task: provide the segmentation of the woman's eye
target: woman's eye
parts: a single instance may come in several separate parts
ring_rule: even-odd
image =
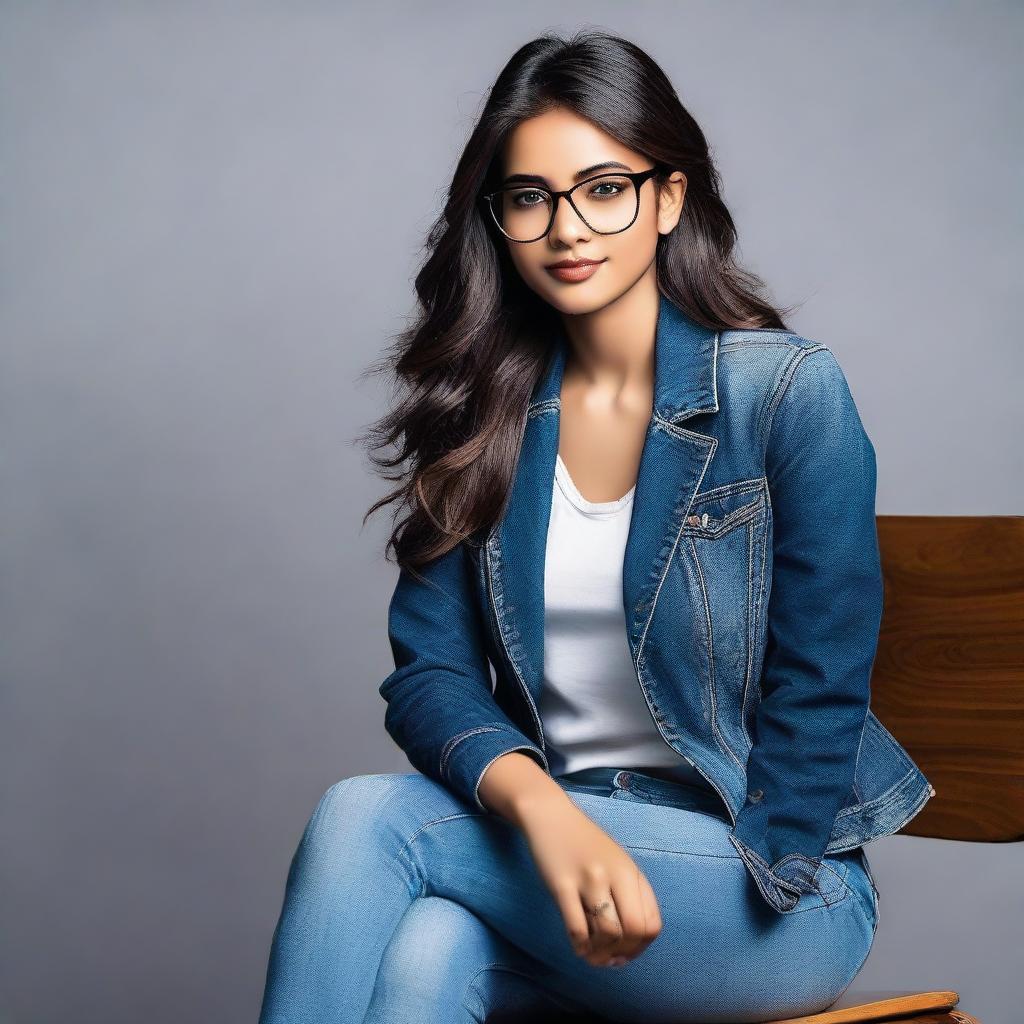
[[[621,193],[623,188],[620,184],[609,182],[604,182],[595,186],[591,189],[590,194],[599,198],[612,197]],[[605,189],[610,191],[597,191],[600,189]]]
[[[544,202],[546,197],[543,193],[535,192],[517,193],[513,198],[513,203],[520,207],[536,205]]]

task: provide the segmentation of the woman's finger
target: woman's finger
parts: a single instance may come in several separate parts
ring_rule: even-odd
[[[638,956],[653,938],[648,932],[650,913],[649,905],[642,891],[639,868],[633,863],[629,868],[621,872],[613,885],[613,893],[623,934],[622,938],[609,953],[614,957],[630,960]]]
[[[578,887],[574,881],[569,880],[552,888],[556,902],[565,924],[567,934],[576,954],[582,957],[590,954],[591,948],[589,921],[582,904]]]
[[[599,958],[602,962],[609,957],[609,950],[615,947],[622,938],[623,931],[611,886],[607,882],[601,883],[588,883],[581,888],[580,898],[590,926],[590,940],[591,954]]]
[[[639,909],[640,920],[636,927],[635,935],[636,939],[631,958],[639,956],[657,937],[663,926],[657,898],[648,880],[640,870],[635,864],[634,882],[634,898]],[[629,934],[633,930],[633,922],[624,923]]]

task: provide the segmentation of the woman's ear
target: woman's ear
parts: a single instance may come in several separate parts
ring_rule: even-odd
[[[660,234],[669,234],[677,225],[682,213],[687,182],[685,175],[680,171],[674,171],[660,189],[658,200],[658,230]]]

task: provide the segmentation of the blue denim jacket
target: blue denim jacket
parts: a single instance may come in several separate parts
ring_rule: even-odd
[[[780,914],[795,910],[801,893],[818,891],[824,857],[899,831],[936,792],[911,758],[869,709],[870,677],[881,622],[883,589],[875,516],[876,462],[844,375],[830,348],[792,333],[773,329],[718,331],[698,325],[662,295],[656,332],[654,407],[643,446],[623,564],[623,595],[627,633],[638,682],[664,741],[702,774],[721,797],[732,821],[731,840],[764,898]],[[495,759],[512,750],[524,751],[550,772],[537,704],[542,681],[545,547],[559,432],[560,392],[568,342],[559,328],[547,369],[531,395],[514,482],[499,523],[421,569],[426,585],[402,570],[389,607],[389,634],[396,668],[382,683],[386,729],[417,770],[438,780],[485,812],[477,791],[483,773]]]

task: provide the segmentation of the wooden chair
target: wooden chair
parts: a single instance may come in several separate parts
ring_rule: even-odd
[[[877,516],[885,586],[883,619],[872,679],[872,710],[901,743],[935,787],[936,794],[904,830],[903,834],[976,842],[1020,842],[1024,837],[1024,516],[889,516]],[[825,1012],[777,1021],[768,1024],[862,1024],[899,1021],[903,1024],[981,1024],[976,1017],[957,1009],[959,996],[956,990],[855,992],[856,982]]]
[[[1020,842],[1024,837],[1024,516],[891,516],[877,516],[885,586],[883,621],[872,678],[872,709],[934,784],[936,794],[904,830],[903,834],[976,842]],[[977,1018],[956,1008],[960,1000],[957,991],[853,992],[856,984],[825,1012],[771,1024],[856,1024],[895,1021],[923,1024],[978,1024]]]

